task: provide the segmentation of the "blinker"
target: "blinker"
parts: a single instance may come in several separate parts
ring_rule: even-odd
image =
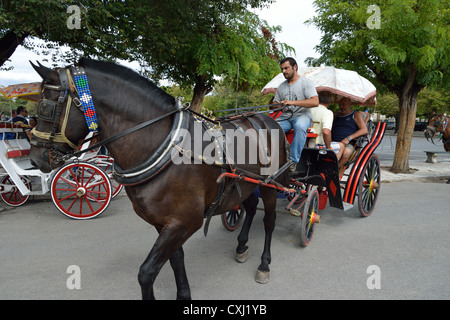
[[[49,100],[47,99],[41,99],[38,104],[37,107],[37,112],[38,118],[47,121],[53,122],[55,118],[56,110],[56,108],[58,104],[58,102]]]

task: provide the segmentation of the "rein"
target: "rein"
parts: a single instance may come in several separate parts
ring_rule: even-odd
[[[122,137],[126,135],[130,134],[150,125],[159,121],[177,112],[187,109],[188,107],[181,105],[182,106],[177,108],[159,117],[146,121],[124,131],[116,135],[104,140],[97,143],[83,150],[76,151],[69,154],[66,154],[63,158],[63,160],[67,160],[71,157],[75,156],[76,157],[86,152],[90,151],[99,147],[117,140]],[[94,137],[84,141],[86,142],[94,138]]]

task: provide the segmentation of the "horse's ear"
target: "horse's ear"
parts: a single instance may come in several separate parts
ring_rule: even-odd
[[[57,72],[51,69],[44,66],[38,62],[39,67],[35,65],[30,61],[29,61],[32,66],[35,70],[42,78],[45,81],[52,84],[58,85],[59,83],[59,76]]]

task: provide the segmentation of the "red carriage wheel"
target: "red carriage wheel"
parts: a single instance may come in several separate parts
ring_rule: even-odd
[[[61,168],[56,174],[51,183],[51,194],[53,202],[59,211],[70,218],[77,219],[88,219],[93,218],[101,214],[108,206],[111,200],[111,187],[110,180],[106,174],[99,168],[92,164],[81,162],[79,163],[71,163]]]
[[[229,211],[222,214],[221,217],[222,223],[226,230],[231,231],[232,231],[236,230],[239,226],[244,216],[245,212],[245,208],[241,205],[237,205],[236,207]]]
[[[123,188],[123,185],[114,180],[112,176],[112,167],[114,160],[112,157],[105,155],[98,155],[89,160],[89,162],[90,162],[101,168],[108,176],[110,180],[112,189],[112,198],[113,198],[121,192]]]
[[[319,195],[317,189],[312,189],[309,193],[305,204],[303,210],[302,215],[300,235],[300,246],[304,247],[308,246],[312,238],[314,231],[316,223],[320,222],[320,216],[318,215],[319,209]]]
[[[29,199],[29,195],[22,195],[18,188],[17,188],[9,175],[7,175],[2,178],[1,183],[3,185],[7,186],[12,185],[13,187],[8,191],[7,191],[0,193],[0,195],[2,199],[7,205],[15,207],[19,206],[23,204]],[[28,178],[22,177],[21,178],[21,179],[25,184],[28,189],[31,190],[31,183]],[[3,190],[5,188],[2,188],[2,192]]]

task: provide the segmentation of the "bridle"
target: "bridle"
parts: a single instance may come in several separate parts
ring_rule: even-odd
[[[37,113],[38,119],[51,124],[50,132],[38,131],[35,127],[31,132],[34,136],[30,143],[33,146],[46,149],[50,164],[69,158],[68,154],[79,148],[83,141],[77,142],[70,141],[65,134],[71,107],[73,105],[80,111],[85,113],[84,107],[82,102],[83,96],[77,83],[79,77],[85,75],[84,69],[80,67],[71,67],[69,68],[60,68],[56,70],[59,75],[59,85],[49,84],[44,82],[41,89],[42,97],[37,106]],[[44,90],[59,91],[59,98],[55,101],[44,98],[43,94]],[[65,107],[65,112],[63,121],[60,128],[60,123],[62,112]],[[60,144],[65,142],[72,149],[67,149]],[[74,75],[72,78],[71,70]]]
[[[38,119],[52,124],[50,132],[43,132],[39,131],[35,128],[32,130],[33,138],[29,143],[33,146],[41,148],[45,148],[50,163],[65,161],[73,157],[77,157],[84,153],[112,142],[126,135],[141,129],[172,115],[188,109],[190,105],[185,105],[181,104],[181,100],[177,99],[175,106],[172,110],[156,118],[148,120],[111,137],[95,144],[83,150],[79,150],[79,146],[93,139],[98,128],[97,117],[85,70],[80,66],[70,66],[72,67],[56,69],[59,75],[60,85],[56,85],[44,83],[42,86],[42,94],[45,89],[50,90],[59,91],[59,98],[55,101],[43,98],[38,102],[37,111]],[[72,104],[84,114],[86,124],[89,130],[95,134],[91,139],[82,140],[77,143],[69,140],[65,135],[65,131],[68,121],[70,111]],[[65,106],[66,110],[60,131],[58,129],[65,100],[67,100]],[[72,149],[67,149],[60,146],[61,142],[69,145]],[[71,75],[72,70],[73,78]]]
[[[434,137],[436,133],[440,133],[439,141],[443,138],[443,134],[445,131],[447,127],[448,123],[448,117],[443,114],[439,115],[437,115],[433,116],[429,122],[434,118],[436,118],[436,119],[432,125],[427,125],[427,127],[425,131],[425,135],[427,139],[431,138],[431,141],[434,145],[434,142],[433,137]],[[428,131],[432,132],[430,133],[432,134],[427,134]],[[445,143],[449,143],[448,141]]]

